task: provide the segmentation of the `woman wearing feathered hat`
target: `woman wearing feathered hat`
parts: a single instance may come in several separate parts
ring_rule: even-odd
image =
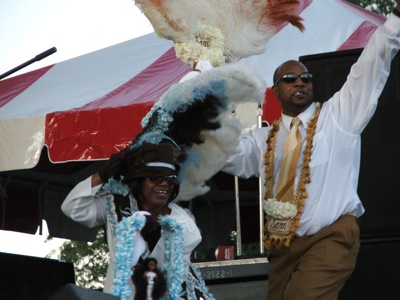
[[[158,144],[144,143],[132,148],[127,148],[116,154],[112,155],[104,169],[78,184],[69,194],[62,205],[63,212],[72,219],[89,227],[93,227],[105,224],[107,231],[107,238],[110,254],[110,261],[105,284],[104,291],[118,296],[122,299],[135,299],[135,288],[131,281],[134,266],[141,262],[146,257],[156,258],[158,268],[164,272],[167,283],[167,290],[164,299],[198,299],[195,295],[200,295],[204,299],[213,299],[212,295],[208,293],[200,274],[190,262],[190,256],[195,247],[201,242],[201,236],[199,230],[189,212],[173,202],[179,191],[178,176],[180,167],[175,163],[172,145],[163,143]]]

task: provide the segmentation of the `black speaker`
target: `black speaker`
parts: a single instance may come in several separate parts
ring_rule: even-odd
[[[346,80],[352,66],[358,59],[363,49],[351,49],[353,50],[338,51],[311,55],[301,56],[299,59],[314,76],[313,84],[314,90],[314,97],[315,101],[322,102],[326,101],[336,92],[340,89]],[[389,77],[381,95],[379,102],[379,107],[393,106],[398,107],[400,106],[399,100],[400,98],[400,85],[398,84],[400,76],[400,59],[398,53],[395,57],[392,63]]]
[[[400,152],[400,127],[397,123],[400,113],[400,60],[398,54],[392,62],[390,75],[381,95],[376,112],[362,134],[361,159],[358,193],[367,212],[360,218],[361,238],[400,237],[400,202],[398,196],[400,192],[400,160],[397,156]],[[352,66],[357,60],[363,49],[355,49],[300,57],[300,61],[304,63],[308,69],[315,77],[313,84],[314,88],[314,100],[323,102],[327,100],[342,87]]]
[[[398,254],[400,250],[400,203],[399,199],[400,189],[400,160],[397,156],[400,152],[400,127],[397,123],[400,113],[400,66],[399,55],[397,55],[391,64],[391,73],[380,97],[377,109],[372,119],[362,134],[361,141],[361,160],[358,193],[366,210],[365,214],[360,218],[361,245],[356,267],[352,275],[339,295],[339,300],[362,299],[400,299],[400,292],[397,271],[400,267],[400,260]],[[346,79],[352,65],[357,61],[362,49],[353,50],[306,56],[299,58],[316,78],[313,83],[315,100],[324,102],[340,89]]]
[[[400,299],[400,290],[398,270],[400,263],[400,257],[398,254],[400,251],[400,240],[398,241],[393,241],[374,243],[362,244],[357,260],[357,264],[353,273],[341,292],[338,299],[340,300],[371,299],[397,300]]]
[[[0,299],[15,300],[39,300],[46,299],[66,284],[71,283],[75,283],[75,278],[73,264],[50,259],[4,253],[0,253]]]
[[[120,298],[110,294],[77,286],[73,284],[67,284],[61,289],[47,300],[94,300],[92,299],[99,300],[120,300]]]

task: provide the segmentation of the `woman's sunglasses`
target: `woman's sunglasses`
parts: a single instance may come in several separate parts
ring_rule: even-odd
[[[299,74],[292,73],[286,74],[281,77],[276,81],[274,85],[278,85],[280,81],[287,83],[294,83],[297,79],[299,76],[303,83],[309,83],[312,81],[313,77],[314,76],[310,73],[306,72],[305,73]]]
[[[173,175],[169,175],[171,176],[157,176],[144,178],[154,184],[160,184],[165,181],[169,184],[177,185],[178,183],[178,181],[177,176]]]

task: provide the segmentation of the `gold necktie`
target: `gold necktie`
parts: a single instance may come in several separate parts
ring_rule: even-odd
[[[297,118],[294,118],[291,124],[291,129],[289,134],[285,141],[283,149],[282,164],[280,171],[277,188],[277,200],[284,202],[293,202],[294,198],[294,185],[297,165],[300,153],[301,147],[301,136],[300,132],[298,128],[301,124],[301,120]]]

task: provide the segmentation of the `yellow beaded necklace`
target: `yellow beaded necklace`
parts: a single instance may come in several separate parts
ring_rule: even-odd
[[[291,218],[282,218],[266,214],[266,223],[264,229],[264,243],[267,249],[271,248],[273,246],[279,249],[283,245],[289,247],[292,239],[295,235],[296,230],[299,225],[305,201],[308,196],[306,185],[311,182],[310,171],[309,165],[311,158],[313,146],[312,144],[317,122],[322,106],[320,103],[316,103],[316,111],[308,123],[306,141],[306,146],[303,152],[303,160],[296,192],[291,203],[297,207],[297,214]],[[277,134],[279,130],[279,124],[282,119],[277,119],[273,124],[267,140],[267,150],[264,155],[265,165],[265,187],[266,185],[265,199],[270,200],[276,203],[282,203],[273,198],[274,176],[274,170],[275,166],[274,162],[276,143]]]

